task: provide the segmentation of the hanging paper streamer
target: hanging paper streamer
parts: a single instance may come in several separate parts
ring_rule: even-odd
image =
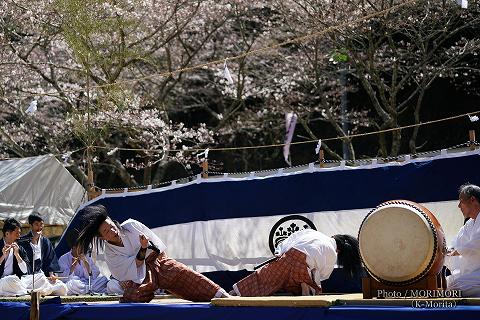
[[[317,154],[319,154],[321,147],[321,139],[320,140],[319,138],[318,143],[316,147],[315,152]]]
[[[118,147],[115,147],[115,148],[107,152],[108,157],[109,156],[113,155],[117,150],[118,152]]]
[[[468,8],[468,0],[457,0],[457,2],[460,6],[461,4],[461,8],[466,9]]]
[[[204,156],[205,159],[208,159],[209,148],[206,149],[206,150],[196,155],[197,159],[201,156]]]
[[[476,115],[472,116],[468,115],[469,118],[471,122],[475,122],[479,120],[479,117]]]
[[[227,65],[227,61],[225,58],[224,67],[224,76],[228,82],[230,84],[234,84],[234,82],[230,72]]]
[[[37,101],[35,100],[33,100],[30,104],[28,108],[27,108],[25,112],[27,113],[31,113],[32,114],[36,112],[37,110]]]
[[[286,129],[287,129],[286,133],[285,144],[283,148],[284,159],[289,166],[291,166],[290,151],[290,146],[295,128],[297,120],[297,116],[295,113],[291,112],[292,113],[287,113],[285,117],[286,119]]]
[[[64,165],[68,165],[68,163],[71,157],[72,152],[67,152],[62,155],[63,163]]]

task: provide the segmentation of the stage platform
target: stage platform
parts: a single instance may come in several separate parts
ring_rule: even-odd
[[[236,297],[229,299],[215,299],[210,303],[193,303],[170,296],[158,297],[148,304],[118,304],[118,297],[83,296],[55,298],[45,297],[40,306],[40,319],[51,320],[57,319],[126,320],[130,319],[213,320],[246,320],[261,319],[290,320],[295,319],[299,320],[322,319],[332,320],[355,319],[406,319],[410,320],[421,319],[478,319],[480,315],[480,299],[397,299],[362,299],[360,294],[348,294],[344,295],[328,295],[312,297],[291,297],[287,296],[258,298],[250,298]],[[26,297],[19,297],[12,301],[6,301],[0,302],[0,314],[2,319],[14,320],[29,319],[30,306]],[[416,300],[420,302],[415,307]]]

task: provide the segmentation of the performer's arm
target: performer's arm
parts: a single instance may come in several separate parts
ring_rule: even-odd
[[[157,235],[150,229],[139,221],[135,221],[134,224],[134,228],[141,234],[145,235],[148,239],[151,242],[158,248],[160,252],[161,252],[165,251],[166,247],[165,245]]]
[[[138,252],[136,256],[136,260],[135,260],[137,267],[138,267],[142,266],[146,257],[146,253],[148,245],[148,242],[149,240],[145,235],[141,234],[140,236],[139,234],[140,243],[141,247]]]
[[[90,276],[92,273],[91,268],[89,264],[85,255],[83,253],[80,257],[81,260],[85,269]]]
[[[14,254],[17,260],[18,265],[22,273],[26,274],[28,269],[27,270],[27,265],[20,255],[19,251],[19,247],[17,243],[12,243],[12,246],[14,250]]]
[[[455,251],[460,255],[473,255],[479,253],[480,253],[480,230],[477,230],[468,241],[464,241],[466,243],[458,242],[456,248],[455,246]]]
[[[3,262],[8,255],[8,253],[11,247],[7,245],[5,245],[2,249],[2,256],[0,258],[0,264],[3,263]]]
[[[74,271],[79,262],[79,261],[78,257],[72,257],[72,262],[69,268],[69,273],[68,275],[72,274]]]

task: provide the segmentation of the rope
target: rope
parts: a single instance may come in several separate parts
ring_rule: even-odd
[[[201,172],[206,173],[210,176],[237,175],[249,175],[253,173],[257,176],[261,175],[263,173],[272,172],[280,170],[297,171],[302,169],[311,164],[311,162],[290,167],[277,168],[253,171],[233,172],[223,172],[213,171]],[[190,182],[194,180],[199,174],[193,175],[183,178],[152,184],[152,189],[163,186],[170,185],[174,182],[179,182],[183,181]],[[129,191],[142,190],[147,189],[147,186],[135,186],[137,187],[123,188],[109,188],[103,189],[98,187],[94,187],[99,191],[105,190],[107,192],[111,191],[122,192],[126,189]],[[357,164],[367,164],[372,162],[373,158],[371,159],[350,160],[345,162],[345,165],[355,166]],[[415,154],[410,154],[411,158],[418,158],[425,155],[432,155],[440,152],[444,149],[429,151]],[[446,148],[446,150],[454,150],[470,146],[472,142],[470,141]],[[398,159],[407,156],[405,155],[400,155],[396,157],[377,158],[377,160],[384,160],[385,163],[398,160]],[[326,162],[334,164],[338,164],[342,161],[334,160],[326,160]],[[475,141],[473,143],[478,147],[480,144]],[[314,164],[318,164],[317,160]]]
[[[322,142],[338,140],[349,140],[355,138],[373,135],[416,127],[438,123],[474,115],[480,113],[480,111],[475,111],[462,114],[415,124],[408,125],[371,132],[348,135],[341,137],[333,137],[322,139]],[[256,149],[267,148],[282,147],[286,145],[283,142],[278,144],[274,144],[253,146],[235,147],[209,148],[209,151],[230,151],[241,150]],[[116,150],[149,152],[165,152],[165,150],[148,149],[138,148],[124,148],[116,147]],[[192,149],[177,149],[167,150],[170,152],[202,152],[207,148],[194,148]],[[309,140],[297,142],[292,142],[291,145],[296,145],[312,143],[318,143],[318,139],[316,140]],[[93,146],[94,148],[105,149],[114,149],[110,147],[98,146]]]

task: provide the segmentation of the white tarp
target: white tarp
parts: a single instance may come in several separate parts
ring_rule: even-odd
[[[54,224],[67,225],[84,199],[85,190],[82,186],[54,156],[50,155],[43,156],[14,159],[0,161],[0,221],[12,217],[23,223],[27,222],[28,215],[35,211],[40,213],[46,224]]]

